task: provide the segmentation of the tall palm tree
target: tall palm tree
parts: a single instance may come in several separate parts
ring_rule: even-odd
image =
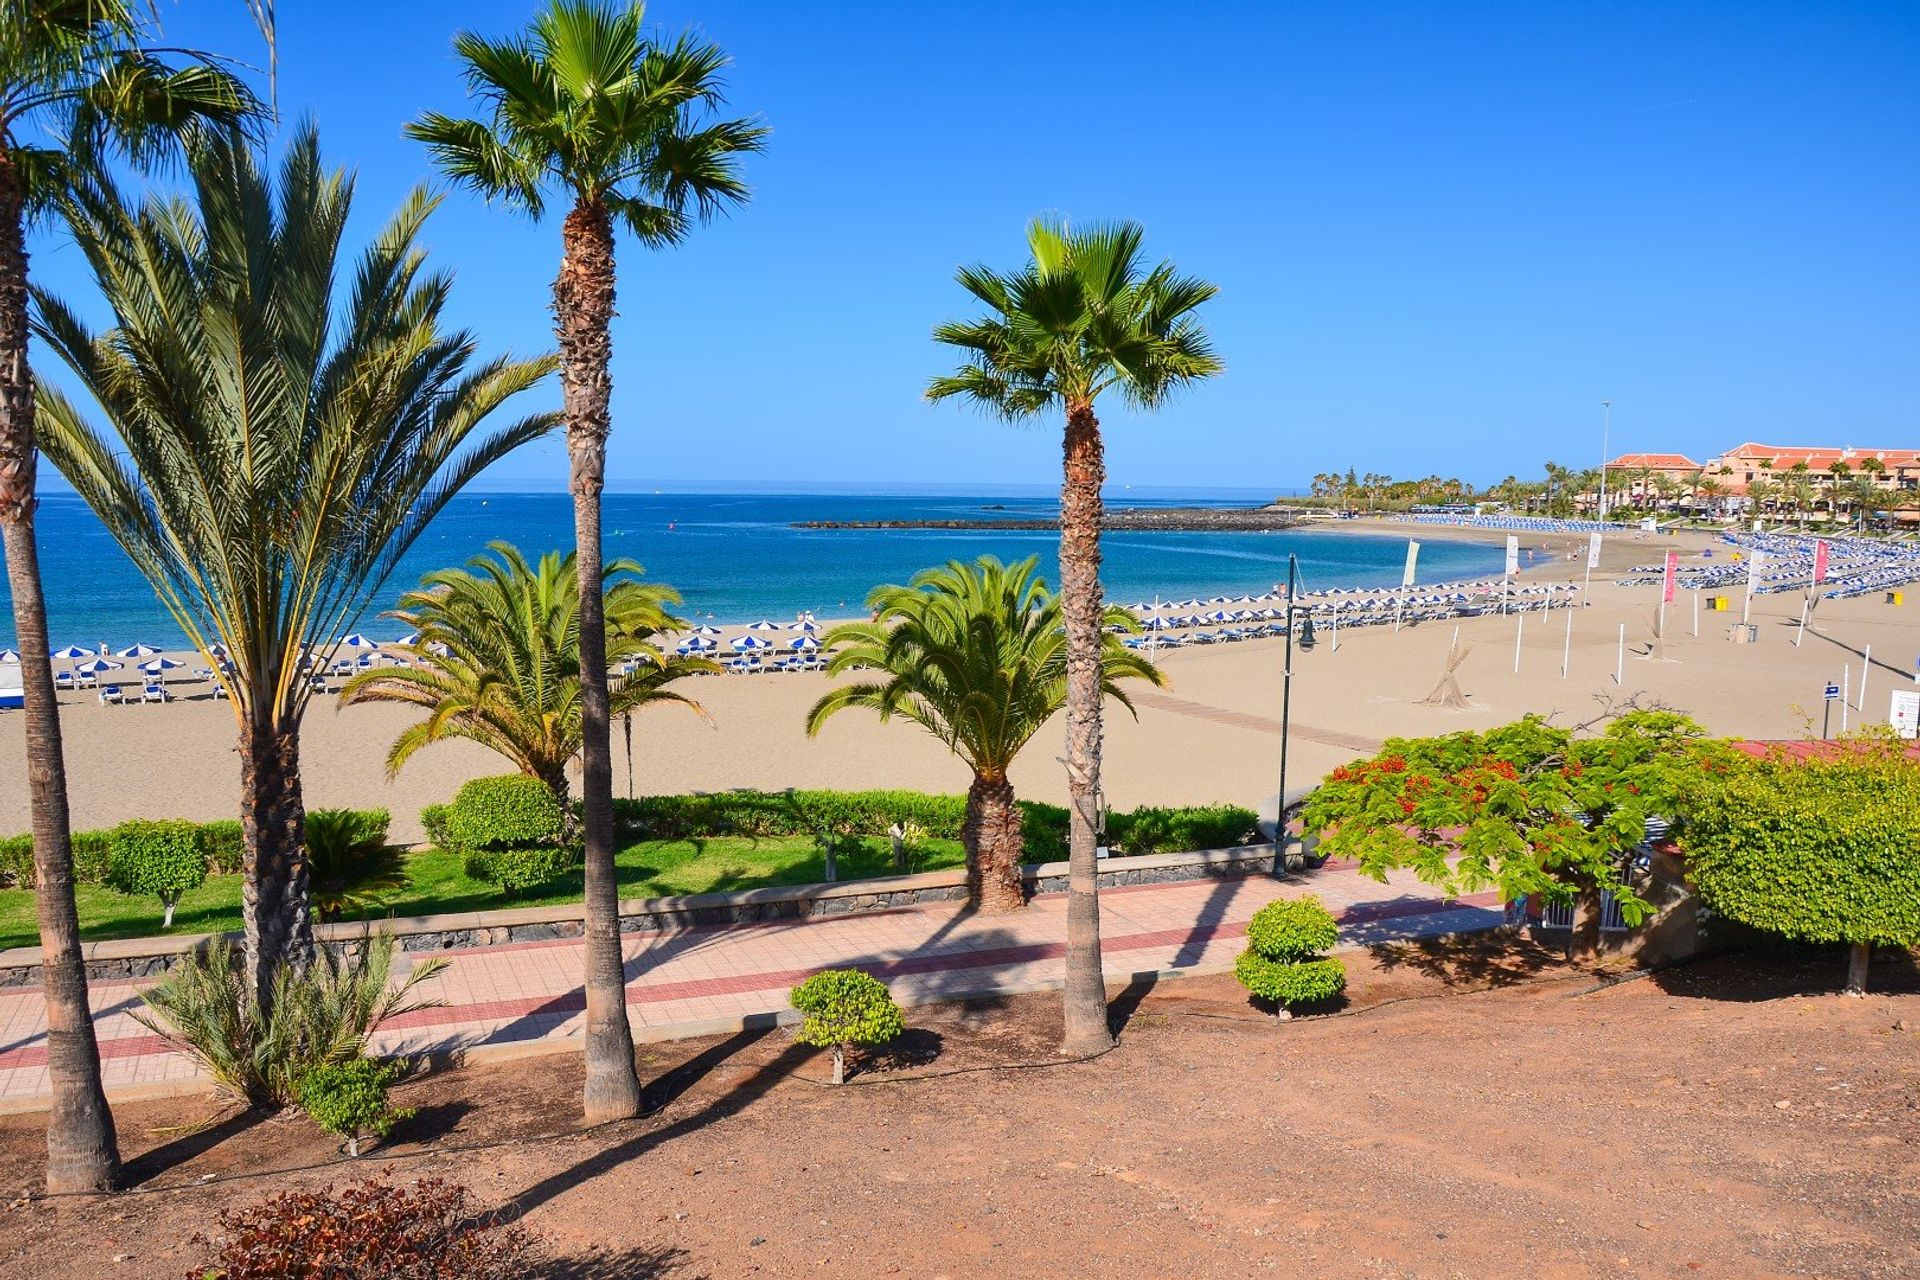
[[[112,1184],[118,1169],[117,1139],[104,1097],[78,937],[63,751],[50,661],[34,524],[37,459],[35,390],[29,368],[27,228],[51,210],[76,175],[108,156],[144,164],[168,158],[186,134],[205,124],[234,124],[252,117],[256,103],[243,84],[208,56],[175,51],[169,59],[151,48],[156,31],[136,5],[125,0],[36,0],[0,5],[0,519],[22,676],[38,917],[48,1020],[47,1045],[53,1104],[48,1127],[48,1187],[55,1191],[95,1190]]]
[[[692,226],[748,198],[738,167],[743,155],[760,150],[766,131],[752,121],[711,119],[722,99],[723,50],[688,36],[657,42],[643,32],[644,6],[636,0],[549,0],[525,34],[498,42],[464,31],[454,40],[471,92],[485,106],[485,119],[460,119],[430,112],[408,128],[454,180],[538,218],[552,190],[571,203],[563,224],[563,254],[552,302],[560,351],[580,582],[585,858],[586,1118],[594,1123],[638,1114],[641,1097],[625,1003],[613,846],[611,742],[605,627],[597,586],[602,572],[600,507],[610,415],[616,224],[655,249],[678,244]]]
[[[1149,269],[1142,259],[1143,230],[1130,221],[1069,231],[1064,223],[1036,219],[1028,228],[1029,263],[1007,275],[974,265],[959,270],[957,281],[989,311],[984,318],[940,325],[934,339],[967,353],[956,373],[931,380],[926,394],[935,401],[954,396],[1008,420],[1024,420],[1057,410],[1065,419],[1060,562],[1068,663],[1066,757],[1071,812],[1064,1048],[1078,1054],[1111,1044],[1100,955],[1096,857],[1097,811],[1100,803],[1102,594],[1099,578],[1104,460],[1095,402],[1109,390],[1137,409],[1156,409],[1176,391],[1222,370],[1194,313],[1218,291],[1210,282],[1179,275],[1167,261]]]
[[[832,715],[851,706],[912,720],[941,740],[972,769],[963,830],[970,904],[990,913],[1023,907],[1021,819],[1008,773],[1014,760],[1032,737],[1066,702],[1068,664],[1060,601],[1035,574],[1036,557],[1008,567],[989,555],[969,564],[957,561],[922,571],[905,586],[881,585],[867,599],[875,620],[834,627],[822,643],[836,650],[829,672],[880,672],[886,678],[839,685],[822,697],[808,713],[807,732],[814,736]],[[1120,607],[1105,609],[1099,665],[1101,693],[1133,709],[1119,682],[1130,677],[1165,683],[1157,667],[1123,645],[1119,634],[1139,632],[1139,620]]]
[[[388,753],[388,774],[396,774],[419,749],[431,743],[464,737],[507,757],[524,774],[547,783],[566,813],[572,809],[565,767],[581,751],[582,733],[579,582],[574,553],[549,552],[533,565],[511,544],[495,541],[466,568],[434,571],[389,614],[415,633],[414,648],[435,653],[430,665],[374,669],[354,676],[342,690],[342,704],[393,702],[425,708],[429,716],[401,733]],[[602,575],[609,662],[629,674],[616,680],[610,699],[611,714],[623,715],[660,701],[700,707],[668,686],[686,675],[719,669],[705,659],[661,651],[655,637],[686,625],[667,609],[680,598],[669,586],[642,582],[640,564],[623,558],[605,566]]]
[[[313,944],[304,855],[298,732],[312,692],[305,659],[328,650],[381,587],[396,561],[450,498],[491,463],[557,425],[551,412],[486,429],[491,414],[553,370],[553,360],[478,359],[474,337],[442,323],[451,278],[427,269],[418,234],[435,201],[417,189],[354,263],[342,245],[354,184],[344,172],[324,168],[311,126],[293,135],[276,173],[234,132],[208,139],[189,159],[192,199],[128,202],[103,178],[78,189],[65,216],[114,320],[98,333],[63,302],[36,290],[36,332],[68,367],[107,425],[42,381],[38,424],[47,454],[108,528],[196,648],[225,645],[232,668],[221,676],[237,721],[245,843],[243,896],[249,990],[266,1007],[278,968],[308,960]],[[336,295],[335,278],[350,271],[351,291]]]

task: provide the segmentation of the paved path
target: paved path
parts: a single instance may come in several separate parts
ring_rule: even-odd
[[[637,1040],[656,1040],[710,1034],[771,1022],[786,1009],[789,987],[822,967],[860,967],[886,980],[902,1005],[1060,986],[1065,933],[1065,895],[1049,893],[1015,916],[977,917],[945,904],[793,921],[626,935],[627,998]],[[1218,972],[1230,968],[1253,912],[1275,898],[1315,892],[1340,919],[1342,946],[1493,927],[1501,918],[1491,894],[1454,901],[1406,876],[1382,885],[1343,866],[1332,866],[1284,880],[1255,877],[1115,888],[1102,892],[1103,954],[1110,983],[1141,974]],[[422,989],[446,1004],[390,1020],[375,1039],[389,1053],[472,1049],[483,1055],[561,1050],[578,1041],[583,1019],[580,941],[560,939],[440,952],[449,964]],[[141,1004],[135,982],[95,983],[91,989],[108,1093],[122,1099],[196,1088],[195,1068],[129,1016]],[[37,988],[0,991],[0,1110],[32,1109],[47,1092],[44,1006]]]

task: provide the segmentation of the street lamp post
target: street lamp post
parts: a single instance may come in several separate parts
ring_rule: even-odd
[[[1288,563],[1287,595],[1284,651],[1283,690],[1279,768],[1279,791],[1275,832],[1274,875],[1285,873],[1287,810],[1286,790],[1295,608],[1298,580],[1297,555],[1290,552]]]
[[[1606,517],[1607,507],[1607,464],[1609,460],[1610,412],[1611,399],[1603,401],[1603,436],[1597,518],[1603,521]]]

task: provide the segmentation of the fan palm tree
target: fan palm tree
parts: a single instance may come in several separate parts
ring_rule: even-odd
[[[308,962],[312,951],[298,735],[311,692],[307,656],[330,650],[424,527],[467,482],[511,450],[552,430],[556,415],[540,412],[492,429],[487,419],[554,369],[552,359],[478,358],[473,336],[443,324],[451,278],[427,269],[418,234],[435,201],[418,189],[353,263],[342,244],[354,186],[346,173],[325,168],[311,126],[293,135],[276,173],[234,132],[210,139],[189,158],[193,199],[128,203],[103,178],[79,190],[66,204],[67,220],[114,321],[98,333],[63,302],[36,290],[36,332],[73,373],[107,425],[42,381],[38,424],[47,454],[115,537],[194,646],[225,645],[231,667],[220,675],[239,729],[247,980],[263,1007],[272,1002],[276,969]],[[335,279],[350,272],[351,291],[336,296]]]
[[[48,1129],[48,1187],[54,1191],[98,1190],[111,1184],[118,1170],[117,1139],[102,1091],[96,1039],[90,1018],[75,910],[66,783],[34,527],[36,469],[35,392],[28,362],[28,227],[52,209],[75,176],[109,156],[142,165],[167,159],[186,135],[206,124],[236,124],[254,116],[256,103],[244,85],[210,57],[186,51],[155,52],[156,27],[128,0],[36,0],[0,5],[0,520],[22,676],[38,918],[42,948],[49,1073],[53,1102]]]
[[[723,97],[720,74],[728,59],[718,47],[686,37],[659,43],[645,36],[643,4],[599,0],[549,0],[524,35],[499,42],[463,31],[454,41],[471,91],[486,108],[486,119],[461,119],[430,112],[408,128],[454,180],[538,218],[552,189],[571,203],[562,227],[563,252],[552,300],[560,352],[580,581],[585,856],[586,1118],[594,1123],[638,1114],[641,1099],[625,1002],[613,849],[612,772],[605,625],[598,591],[602,570],[600,514],[610,413],[616,226],[624,227],[650,248],[680,243],[693,225],[747,199],[738,162],[761,147],[766,131],[751,121],[710,119]]]
[[[548,784],[566,813],[572,809],[565,767],[582,751],[582,718],[579,584],[574,553],[549,552],[533,565],[508,542],[492,542],[491,554],[474,557],[467,568],[430,573],[390,614],[416,634],[415,649],[435,648],[430,665],[368,670],[352,678],[342,690],[342,703],[393,702],[422,707],[430,714],[396,738],[387,761],[390,776],[429,743],[461,738],[475,741],[509,759],[522,773]],[[624,715],[652,703],[672,702],[700,710],[697,704],[668,686],[684,676],[719,669],[706,659],[662,652],[655,637],[686,625],[666,609],[680,598],[670,587],[640,581],[641,565],[623,558],[605,566],[602,574],[609,663],[631,674],[616,678],[610,699],[611,714]]]
[[[1102,592],[1099,579],[1104,460],[1096,403],[1109,390],[1137,409],[1156,409],[1176,391],[1222,370],[1194,313],[1218,291],[1210,282],[1179,275],[1170,263],[1145,267],[1140,225],[1125,222],[1071,231],[1062,223],[1036,219],[1028,228],[1029,263],[1007,275],[974,265],[959,270],[957,282],[989,310],[984,318],[940,325],[934,339],[966,353],[956,373],[931,380],[926,394],[935,401],[954,396],[1007,420],[1025,420],[1056,410],[1065,420],[1061,523],[1061,599],[1067,644],[1066,761],[1071,815],[1064,1047],[1077,1054],[1112,1044],[1100,958],[1095,817],[1100,803]]]
[[[1060,601],[1035,574],[1036,557],[1008,567],[987,555],[971,564],[956,561],[918,573],[907,586],[878,586],[867,599],[875,620],[834,627],[822,642],[836,651],[829,672],[881,672],[886,678],[840,685],[823,696],[808,713],[807,732],[814,736],[832,715],[851,706],[872,709],[884,720],[903,716],[940,739],[973,770],[963,829],[970,904],[988,912],[1006,912],[1023,906],[1021,819],[1008,773],[1016,756],[1066,701],[1068,664]],[[1133,709],[1119,682],[1130,677],[1165,683],[1157,667],[1122,644],[1119,633],[1138,633],[1139,619],[1116,606],[1104,610],[1099,670],[1101,694]]]

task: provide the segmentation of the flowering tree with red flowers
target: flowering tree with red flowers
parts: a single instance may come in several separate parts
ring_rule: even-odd
[[[1429,739],[1390,739],[1374,758],[1334,770],[1304,806],[1303,826],[1318,837],[1321,854],[1355,860],[1363,872],[1383,881],[1395,868],[1405,868],[1454,895],[1496,888],[1507,902],[1535,894],[1554,901],[1580,900],[1584,927],[1576,926],[1576,946],[1583,935],[1597,936],[1599,894],[1610,891],[1630,926],[1651,911],[1629,877],[1633,851],[1644,841],[1648,818],[1681,822],[1693,787],[1726,767],[1727,748],[1686,716],[1664,710],[1632,710],[1590,736],[1534,716],[1483,733],[1463,732]]]

